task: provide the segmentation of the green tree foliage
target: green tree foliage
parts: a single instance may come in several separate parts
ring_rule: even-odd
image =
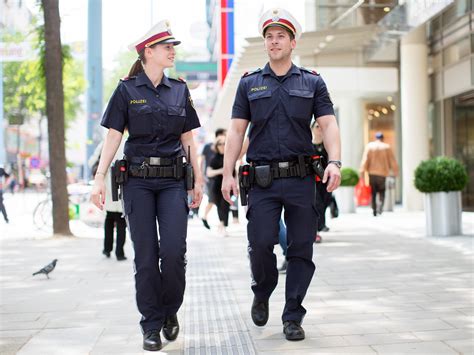
[[[29,41],[36,44],[34,47],[38,53],[33,59],[20,62],[4,62],[4,107],[5,115],[10,124],[15,124],[22,123],[32,117],[45,115],[46,94],[45,93],[45,78],[43,70],[44,66],[42,62],[44,55],[44,31],[43,26],[38,26],[36,32],[30,35],[14,34],[7,35],[6,41],[17,42]],[[72,122],[81,106],[80,98],[85,89],[84,64],[71,56],[69,45],[62,46],[63,60],[63,67],[65,102],[65,116],[66,122]]]

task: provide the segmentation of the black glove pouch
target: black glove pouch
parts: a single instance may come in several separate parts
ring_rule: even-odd
[[[272,174],[271,167],[270,165],[264,165],[260,166],[256,166],[255,169],[255,181],[258,186],[262,188],[268,188],[272,183],[273,178]]]

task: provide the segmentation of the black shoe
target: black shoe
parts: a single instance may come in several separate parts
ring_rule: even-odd
[[[145,332],[143,336],[143,348],[144,350],[153,351],[159,351],[162,347],[162,342],[160,336],[160,331],[158,330],[152,330]]]
[[[376,210],[373,210],[373,216],[376,217],[377,215],[377,214]]]
[[[165,318],[165,321],[163,327],[163,334],[166,339],[170,341],[172,341],[176,339],[179,333],[179,325],[178,321],[177,316],[176,314],[172,315]]]
[[[210,230],[211,229],[209,224],[208,223],[206,219],[202,219],[203,224],[205,227],[206,228]]]
[[[279,273],[284,274],[286,274],[287,266],[288,263],[287,260],[284,260],[284,261],[281,267],[278,269]]]
[[[127,259],[127,257],[123,255],[119,255],[121,256],[117,256],[117,260],[120,261],[128,260]]]
[[[254,298],[251,310],[251,316],[253,321],[255,325],[259,326],[263,326],[267,323],[269,316],[269,311],[268,300],[263,302],[261,302],[257,301],[255,297]]]
[[[323,232],[328,232],[330,230],[327,226],[323,226],[321,230]]]
[[[305,334],[304,330],[298,322],[294,321],[285,321],[283,325],[283,331],[287,340],[294,341],[302,340],[305,338]]]
[[[110,258],[110,252],[104,250],[102,253],[108,258]]]

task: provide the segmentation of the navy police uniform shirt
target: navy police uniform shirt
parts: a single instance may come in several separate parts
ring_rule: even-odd
[[[278,78],[267,63],[265,67],[242,77],[237,90],[231,117],[250,120],[249,145],[247,156],[248,162],[271,161],[283,161],[294,160],[300,155],[310,155],[314,154],[310,124],[312,116],[316,118],[326,115],[334,115],[333,106],[323,79],[315,72],[293,65],[286,75]]]
[[[127,157],[175,157],[183,155],[183,149],[180,139],[181,134],[189,131],[200,126],[199,119],[193,105],[187,85],[182,81],[169,78],[164,75],[160,84],[156,88],[145,73],[141,72],[135,77],[130,77],[121,81],[110,99],[102,120],[101,125],[107,128],[112,128],[123,133],[127,127],[130,135],[125,144],[124,153]]]

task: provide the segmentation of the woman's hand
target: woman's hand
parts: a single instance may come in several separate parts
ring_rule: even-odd
[[[192,201],[190,205],[189,203],[189,208],[193,209],[199,207],[200,204],[202,200],[203,194],[203,184],[201,183],[195,183],[194,189],[190,191],[190,196],[192,197]]]
[[[103,210],[105,201],[105,197],[106,189],[104,180],[105,176],[101,175],[96,175],[94,182],[94,185],[92,189],[91,196],[91,202],[101,210]]]

